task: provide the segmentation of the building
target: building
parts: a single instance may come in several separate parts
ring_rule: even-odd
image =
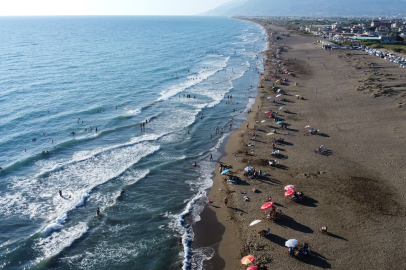
[[[392,24],[390,23],[392,22],[386,21],[372,21],[371,23],[371,27],[375,27],[377,28],[382,27],[390,29]]]
[[[396,38],[393,36],[380,36],[379,39],[380,39],[380,43],[383,44],[395,44],[396,42]]]
[[[392,24],[392,28],[398,28],[402,26],[402,23],[401,23],[397,21],[393,23]]]
[[[333,29],[342,29],[343,27],[343,26],[341,22],[337,22],[335,23],[330,27]]]

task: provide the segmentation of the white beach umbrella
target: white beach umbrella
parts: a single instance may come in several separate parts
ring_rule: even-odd
[[[282,96],[282,94],[278,94],[278,95],[275,96],[278,97]]]
[[[251,222],[249,226],[252,226],[257,224],[261,222],[263,220],[254,220],[256,221]]]
[[[286,247],[296,247],[298,244],[298,240],[294,239],[290,239],[286,241],[285,244]]]
[[[253,167],[251,166],[249,166],[245,168],[245,172],[246,170],[247,172],[253,170]]]

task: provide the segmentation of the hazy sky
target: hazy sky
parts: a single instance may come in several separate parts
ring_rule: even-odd
[[[216,7],[231,0],[0,0],[0,16],[29,15],[194,15]]]

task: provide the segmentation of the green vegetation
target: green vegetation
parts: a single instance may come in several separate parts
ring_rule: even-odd
[[[386,49],[384,50],[393,51],[399,53],[405,53],[406,55],[406,45],[400,44],[376,44],[369,47],[375,48]]]

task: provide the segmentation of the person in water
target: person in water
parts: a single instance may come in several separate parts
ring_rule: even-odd
[[[60,189],[59,192],[60,197],[63,197],[62,192]]]
[[[125,192],[125,190],[123,188],[121,191],[121,194],[124,194]]]
[[[100,217],[100,211],[99,206],[96,211],[98,217],[99,215]]]

